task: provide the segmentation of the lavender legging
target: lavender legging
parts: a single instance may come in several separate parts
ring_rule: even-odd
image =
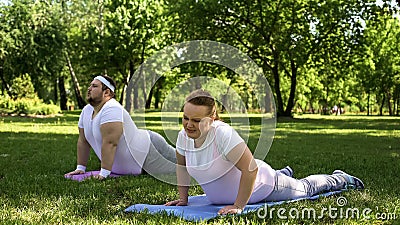
[[[275,186],[273,192],[264,200],[269,201],[278,201],[291,200],[305,197],[309,197],[317,194],[329,191],[341,190],[345,186],[345,182],[343,178],[339,175],[324,175],[326,174],[311,175],[305,178],[301,179],[297,179],[286,175],[277,171],[275,181]]]

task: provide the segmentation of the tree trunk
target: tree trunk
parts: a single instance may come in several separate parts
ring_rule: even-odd
[[[398,90],[396,88],[394,96],[394,108],[393,106],[396,116],[399,116],[399,107],[400,101],[399,103],[400,98],[400,94]]]
[[[146,90],[146,81],[145,83],[146,79],[144,77],[141,77],[137,79],[142,79],[142,81],[140,82],[142,86],[141,89],[142,87],[143,102],[144,100],[145,107],[146,109],[146,105],[148,100]]]
[[[264,99],[265,105],[264,113],[276,113],[276,108],[274,108],[274,103],[273,105],[274,101],[273,103],[274,99],[274,97],[272,93],[266,93],[266,95]]]
[[[155,97],[155,101],[154,105],[155,109],[157,109],[161,106],[159,105],[161,102],[161,93],[162,95],[161,90],[162,90],[165,79],[164,75],[162,78],[161,76],[157,82],[156,89],[154,97]]]
[[[122,106],[123,105],[123,101],[124,102],[126,89],[129,82],[129,74],[128,76],[125,72],[121,72],[122,76],[123,74],[123,78],[122,81],[123,79],[122,89],[120,95],[119,102]],[[116,88],[117,90],[117,87]]]
[[[315,109],[313,108],[313,104],[310,100],[310,105],[312,114],[315,114]]]
[[[155,109],[159,109],[160,100],[161,96],[161,92],[159,87],[158,85],[155,93],[155,101],[154,105]]]
[[[291,77],[290,75],[291,81],[291,87],[288,101],[286,109],[284,113],[284,116],[292,117],[292,113],[291,113],[294,106],[295,100],[294,102],[297,82],[297,68],[294,61],[292,59],[291,62]]]
[[[328,115],[330,110],[328,106],[328,101],[329,91],[330,93],[329,85],[326,85],[326,94],[323,107],[322,111],[323,115]]]
[[[383,109],[385,101],[385,94],[383,94],[383,97],[380,108],[380,116],[384,115],[383,114]]]
[[[249,97],[246,93],[246,97],[244,99],[244,106],[246,106],[242,109],[242,113],[245,113],[249,108]]]
[[[222,96],[222,101],[221,99],[222,105],[221,113],[227,112],[226,111],[226,106],[228,106],[228,98],[227,100],[229,90],[231,85],[232,85],[232,81],[231,79],[229,86],[228,85],[226,91]]]
[[[60,93],[60,106],[61,110],[67,110],[67,96],[65,88],[65,81],[63,76],[60,76],[58,79],[58,86]]]
[[[129,78],[127,80],[127,85],[125,85],[127,90],[125,90],[126,94],[127,94],[126,98],[125,109],[129,112],[131,111],[132,107],[132,90],[129,90],[129,88],[134,88],[133,84],[132,86],[129,85],[133,76],[134,72],[133,71],[133,62],[131,59],[129,62]]]
[[[391,95],[390,91],[387,91],[387,100],[389,112],[390,117],[391,115],[392,117],[394,113],[393,113],[391,101],[392,96]]]
[[[131,78],[129,79],[128,86],[127,85],[125,93],[126,91],[125,109],[129,112],[133,111],[132,110],[132,103],[133,105],[133,110],[139,109],[140,105],[139,104],[139,84],[141,76],[140,75],[134,78],[133,76],[133,72],[130,72],[131,76],[130,74]],[[140,68],[139,72],[139,74],[141,70]]]
[[[58,102],[58,79],[55,79],[54,82],[54,93],[53,91],[54,95],[54,102]]]
[[[147,98],[146,89],[146,84],[147,78],[146,80],[144,76],[143,75],[141,70],[140,73],[141,71],[140,75],[141,75],[138,79],[142,78],[143,76],[143,81],[142,86],[143,96],[145,105],[145,109],[150,108],[151,98],[152,92],[151,94],[152,89],[151,91],[150,89],[149,98]],[[145,56],[146,41],[144,38],[142,44],[141,61],[141,65],[143,64]]]
[[[145,108],[146,109],[150,109],[151,103],[153,96],[154,92],[154,88],[151,88],[149,94],[149,95],[146,101]]]
[[[370,114],[370,91],[368,91],[368,95],[367,108],[367,116],[371,115]]]
[[[75,96],[78,104],[78,106],[80,109],[84,109],[83,108],[86,104],[85,100],[84,100],[80,91],[80,86],[77,78],[74,71],[71,63],[67,52],[66,51],[65,55],[67,63],[73,84]]]
[[[139,107],[139,101],[138,94],[139,94],[138,90],[138,86],[136,85],[134,86],[133,95],[133,101],[134,109],[138,109]]]
[[[284,113],[283,102],[281,93],[280,88],[280,78],[278,68],[278,63],[276,62],[274,67],[272,67],[272,71],[274,79],[274,87],[276,95],[277,105],[277,115],[278,117],[283,115]]]
[[[124,100],[124,96],[126,87],[125,83],[120,94],[119,102],[122,106]]]
[[[133,92],[134,100],[133,98],[134,109],[139,109],[140,105],[139,104],[139,88],[140,78],[141,78],[143,73],[143,69],[141,65],[139,68],[139,75],[136,79],[134,86],[133,84],[134,91],[133,89],[134,94]]]
[[[10,90],[10,86],[6,81],[4,77],[4,70],[2,65],[0,65],[0,77],[2,84],[2,91],[3,95],[5,90],[7,92],[10,97],[12,94]]]

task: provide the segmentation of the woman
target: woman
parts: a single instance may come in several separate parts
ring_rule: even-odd
[[[326,191],[344,189],[342,188],[361,189],[365,188],[362,181],[339,170],[334,171],[333,175],[313,175],[299,180],[291,177],[293,172],[289,167],[276,171],[263,161],[254,159],[250,150],[243,140],[234,129],[227,124],[219,120],[214,99],[208,92],[201,90],[196,90],[187,97],[183,110],[183,130],[179,133],[176,145],[178,190],[180,198],[166,203],[167,206],[175,205],[183,206],[188,204],[188,193],[191,175],[201,186],[209,201],[214,204],[227,204],[217,214],[232,214],[241,213],[246,204],[264,201],[278,201],[287,200],[310,196]]]

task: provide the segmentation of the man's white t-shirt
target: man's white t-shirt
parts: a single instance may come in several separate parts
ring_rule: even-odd
[[[227,160],[226,156],[236,146],[244,141],[234,129],[227,124],[221,121],[214,121],[207,135],[205,142],[198,148],[194,148],[194,139],[189,138],[184,130],[180,131],[178,137],[176,145],[176,149],[179,154],[185,156],[187,172],[200,184],[208,199],[214,204],[234,204],[238,193],[241,174],[240,170],[235,167],[234,163]],[[256,159],[258,170],[254,188],[250,198],[249,203],[254,203],[262,201],[272,192],[275,182],[276,171],[263,161]]]
[[[101,137],[100,126],[103,124],[111,122],[123,122],[123,133],[118,143],[113,165],[112,168],[112,172],[118,174],[131,174],[136,175],[141,174],[143,164],[149,151],[150,145],[150,138],[148,132],[145,130],[138,129],[128,112],[123,108],[121,104],[114,99],[111,99],[104,104],[102,108],[94,118],[92,119],[94,108],[89,104],[84,107],[81,113],[78,124],[79,128],[83,128],[86,139],[99,159],[101,160],[102,136]]]

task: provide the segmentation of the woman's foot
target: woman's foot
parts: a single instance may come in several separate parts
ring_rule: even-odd
[[[346,184],[344,188],[347,189],[357,189],[361,190],[365,188],[364,183],[358,178],[354,176],[352,176],[348,174],[343,171],[339,170],[335,170],[333,173],[333,175],[338,175],[345,179]]]

